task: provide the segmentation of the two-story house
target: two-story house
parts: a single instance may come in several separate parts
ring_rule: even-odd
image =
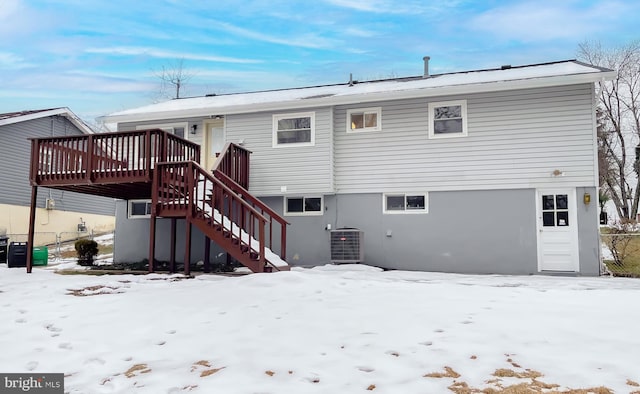
[[[31,138],[53,138],[93,134],[92,130],[68,108],[47,109],[23,111],[0,114],[0,167],[2,179],[0,191],[0,228],[10,237],[10,241],[25,242],[29,227],[29,210],[31,191],[28,176],[30,169]],[[115,203],[113,199],[88,196],[81,194],[50,189],[42,189],[36,200],[37,216],[35,232],[35,243],[39,245],[54,243],[57,239],[74,238],[79,235],[86,235],[92,232],[103,232],[112,231],[115,227]],[[49,151],[44,151],[39,164],[44,168],[51,166],[52,162],[58,158]]]
[[[600,247],[598,221],[598,178],[595,105],[595,83],[613,76],[615,72],[572,60],[540,64],[430,75],[425,57],[425,75],[372,81],[352,81],[331,85],[178,99],[114,113],[102,120],[117,123],[120,132],[157,128],[180,136],[201,146],[200,164],[207,169],[215,168],[218,153],[230,142],[251,152],[248,191],[288,221],[286,259],[290,265],[312,266],[338,261],[333,253],[348,236],[346,229],[357,229],[357,248],[364,254],[348,258],[383,268],[468,273],[528,274],[564,272],[591,275],[600,274]],[[135,261],[147,258],[150,231],[157,232],[154,257],[167,260],[170,248],[185,249],[184,222],[159,222],[150,228],[150,199],[131,199],[117,202],[115,261]],[[208,238],[195,235],[190,260],[203,260],[202,246]],[[224,248],[207,255],[211,261],[224,258]]]

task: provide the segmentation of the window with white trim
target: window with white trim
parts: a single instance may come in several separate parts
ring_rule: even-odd
[[[312,146],[315,142],[315,112],[308,112],[306,113],[298,113],[273,115],[273,147],[298,146]]]
[[[458,100],[443,102],[429,103],[428,107],[429,113],[429,138],[446,138],[467,136],[467,104],[466,100]]]
[[[128,219],[145,218],[149,218],[151,214],[151,207],[152,205],[151,200],[128,200]]]
[[[136,126],[136,130],[159,129],[173,134],[177,136],[182,138],[186,138],[185,133],[185,129],[187,131],[188,123],[181,122],[181,123],[162,124],[144,125],[140,125]]]
[[[391,193],[383,195],[383,207],[384,213],[428,213],[428,193]]]
[[[290,197],[286,196],[284,199],[284,208],[285,215],[323,215],[323,198],[318,196],[306,197]]]
[[[347,110],[347,120],[346,131],[349,133],[354,132],[381,131],[381,110],[380,106],[375,108],[351,109]]]

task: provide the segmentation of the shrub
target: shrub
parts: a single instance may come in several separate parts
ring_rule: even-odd
[[[637,224],[630,221],[620,221],[609,227],[608,235],[609,239],[607,245],[612,255],[615,264],[620,266],[624,265],[626,259],[631,251],[630,245],[632,240],[637,236]]]
[[[75,242],[75,249],[78,255],[78,264],[85,266],[89,266],[93,265],[94,257],[99,253],[97,241],[85,239],[81,239]]]

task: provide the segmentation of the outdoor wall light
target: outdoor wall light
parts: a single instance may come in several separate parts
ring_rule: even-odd
[[[583,197],[583,201],[585,205],[589,205],[590,201],[591,201],[591,197],[589,193],[584,193]]]
[[[193,124],[195,125],[192,125],[191,130],[191,134],[196,134],[197,130],[197,126],[198,128],[197,124]]]

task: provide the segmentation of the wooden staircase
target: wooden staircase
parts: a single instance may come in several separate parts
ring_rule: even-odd
[[[186,218],[188,226],[193,225],[235,259],[253,272],[270,272],[290,269],[285,261],[286,251],[286,227],[288,223],[274,211],[249,193],[240,183],[248,184],[248,160],[248,151],[234,144],[228,144],[211,173],[192,161],[158,163],[156,167],[156,175],[152,189],[156,191],[152,197],[152,216]],[[279,253],[273,253],[274,245]]]
[[[240,146],[228,143],[211,172],[199,166],[200,146],[177,136],[158,129],[32,139],[30,178],[32,189],[28,243],[33,246],[38,186],[128,200],[152,198],[152,209],[150,222],[149,271],[154,272],[156,220],[161,217],[172,218],[171,253],[171,270],[175,268],[175,224],[178,217],[187,221],[186,231],[185,262],[190,262],[191,227],[196,227],[231,256],[254,272],[264,272],[290,269],[286,262],[286,228],[288,224],[281,216],[249,193],[249,151]],[[28,253],[27,272],[31,272],[31,257]],[[205,261],[208,254],[209,242],[205,242]],[[186,263],[184,273],[189,274],[190,264]]]

